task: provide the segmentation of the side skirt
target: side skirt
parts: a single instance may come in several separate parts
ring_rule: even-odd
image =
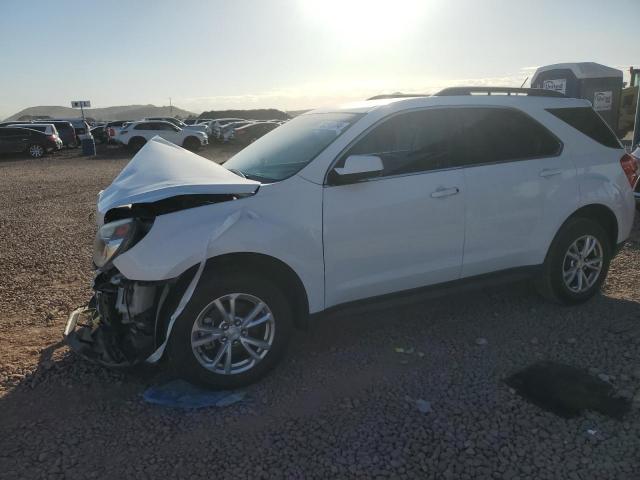
[[[325,310],[311,314],[309,319],[311,324],[330,314],[339,313],[359,314],[374,310],[407,306],[422,303],[428,300],[469,291],[530,279],[542,270],[542,265],[529,266],[513,268],[438,284],[362,299],[333,306]]]

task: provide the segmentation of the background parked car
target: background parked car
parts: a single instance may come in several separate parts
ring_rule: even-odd
[[[105,133],[107,137],[107,143],[111,143],[115,141],[115,138],[119,132],[125,124],[131,123],[131,120],[119,120],[117,121],[113,121],[105,123]]]
[[[48,121],[32,122],[20,122],[16,121],[0,123],[0,126],[22,125],[29,129],[31,125],[42,124],[50,124],[54,125],[58,135],[60,138],[64,146],[68,148],[74,148],[78,146],[74,128],[69,121]]]
[[[234,140],[240,143],[249,144],[281,125],[279,123],[271,122],[254,122],[234,129],[233,136],[234,134]]]
[[[78,145],[80,144],[82,139],[84,135],[90,134],[90,128],[87,122],[81,118],[77,118],[75,119],[55,119],[52,121],[66,121],[71,123],[75,131],[76,139]]]
[[[198,149],[202,146],[208,144],[208,137],[205,132],[189,129],[182,129],[169,122],[161,121],[149,121],[143,120],[126,125],[117,135],[116,140],[123,145],[128,146],[135,151],[139,150],[145,143],[156,135],[184,148],[194,151]]]
[[[108,138],[105,126],[103,125],[101,126],[96,126],[92,128],[91,128],[90,132],[94,139],[96,143],[102,144],[108,142]]]
[[[143,120],[150,121],[164,121],[169,122],[181,129],[190,129],[204,132],[208,135],[211,134],[211,129],[208,125],[200,124],[188,125],[178,119],[171,117],[150,117]]]
[[[62,143],[58,136],[45,133],[34,129],[10,126],[12,127],[0,127],[0,153],[7,153],[26,152],[33,158],[37,158],[42,157],[45,153],[58,150],[62,147]]]

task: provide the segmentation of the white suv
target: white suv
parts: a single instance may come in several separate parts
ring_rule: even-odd
[[[501,276],[511,279],[516,275],[532,276],[543,295],[563,303],[581,303],[595,294],[605,279],[611,258],[630,233],[634,214],[633,184],[637,181],[637,163],[624,152],[615,136],[587,102],[544,91],[507,90],[508,95],[470,95],[472,89],[449,89],[435,96],[369,101],[304,113],[250,145],[221,166],[157,138],[148,143],[98,198],[100,225],[95,244],[95,296],[88,306],[71,313],[65,332],[68,342],[82,355],[106,365],[128,365],[143,361],[156,362],[166,353],[174,367],[191,380],[225,389],[257,381],[280,358],[294,326],[302,326],[325,310],[393,297],[413,300],[428,291]]]
[[[144,120],[127,124],[115,133],[115,141],[129,147],[135,151],[139,150],[148,141],[157,136],[190,150],[194,151],[203,146],[208,144],[208,137],[206,133],[190,129],[182,129],[171,123],[166,121],[148,121]]]

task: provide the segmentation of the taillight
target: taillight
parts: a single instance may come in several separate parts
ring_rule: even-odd
[[[56,142],[54,141],[56,141],[56,137],[58,137],[54,134],[52,134],[48,136],[49,140]]]
[[[114,137],[115,135],[115,130],[111,127],[109,127],[108,130],[108,136],[110,137]]]
[[[630,154],[624,154],[620,161],[622,168],[632,188],[635,188],[636,184],[638,180],[638,159]]]

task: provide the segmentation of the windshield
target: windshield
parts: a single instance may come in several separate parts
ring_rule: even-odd
[[[224,165],[228,169],[241,173],[248,178],[266,182],[280,181],[295,174],[310,162],[363,115],[352,113],[313,113],[299,116],[272,131],[247,147],[228,160]]]

